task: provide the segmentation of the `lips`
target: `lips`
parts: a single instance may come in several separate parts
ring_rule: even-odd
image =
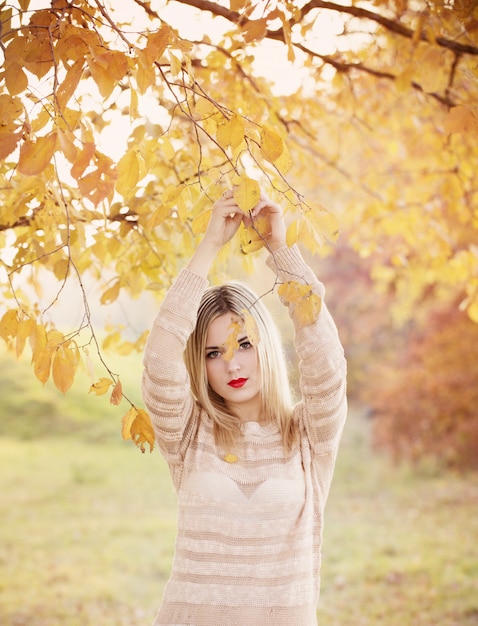
[[[234,388],[240,388],[244,386],[247,381],[247,378],[237,378],[239,379],[235,379],[228,382],[228,385]]]

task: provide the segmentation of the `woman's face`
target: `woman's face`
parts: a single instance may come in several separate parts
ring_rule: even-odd
[[[260,392],[261,384],[258,357],[256,348],[249,340],[239,317],[231,313],[225,313],[211,322],[207,333],[205,354],[208,382],[213,391],[224,399],[227,407],[241,418],[247,415],[246,409],[251,411],[250,417],[244,421],[259,419],[257,412],[260,405]],[[232,351],[228,349],[231,345],[236,348]],[[235,347],[233,341],[238,341]]]

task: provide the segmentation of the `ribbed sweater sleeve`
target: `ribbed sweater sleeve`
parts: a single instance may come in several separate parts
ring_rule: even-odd
[[[343,348],[340,342],[337,329],[324,300],[325,288],[303,259],[296,245],[281,248],[268,257],[267,264],[276,274],[279,282],[296,281],[300,284],[308,283],[322,301],[321,309],[318,318],[313,324],[305,325],[301,324],[294,310],[294,304],[288,304],[289,312],[294,324],[295,332],[295,345],[299,360],[300,386],[302,398],[301,405],[298,410],[302,417],[311,445],[314,456],[331,455],[335,457],[347,411],[346,388],[346,362]]]
[[[201,297],[208,284],[207,280],[185,268],[180,273],[163,300],[146,344],[143,362],[144,367],[142,385],[143,398],[150,414],[158,445],[169,464],[179,464],[196,427],[197,411],[190,390],[189,378],[184,362],[183,355],[186,343],[195,326],[198,309]]]

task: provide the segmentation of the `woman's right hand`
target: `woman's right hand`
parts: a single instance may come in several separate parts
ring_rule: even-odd
[[[192,271],[202,276],[207,277],[210,268],[218,252],[223,245],[230,241],[240,226],[244,218],[244,213],[239,207],[234,199],[232,190],[228,190],[213,205],[209,222],[204,236],[197,247],[187,266]]]
[[[213,205],[210,219],[202,243],[209,245],[218,250],[234,236],[243,221],[244,213],[239,207],[234,198],[232,190],[227,190]]]

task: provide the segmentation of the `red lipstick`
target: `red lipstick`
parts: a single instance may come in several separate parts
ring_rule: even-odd
[[[235,379],[228,382],[228,385],[234,388],[240,388],[244,386],[248,379],[246,378],[237,378],[239,379]]]

